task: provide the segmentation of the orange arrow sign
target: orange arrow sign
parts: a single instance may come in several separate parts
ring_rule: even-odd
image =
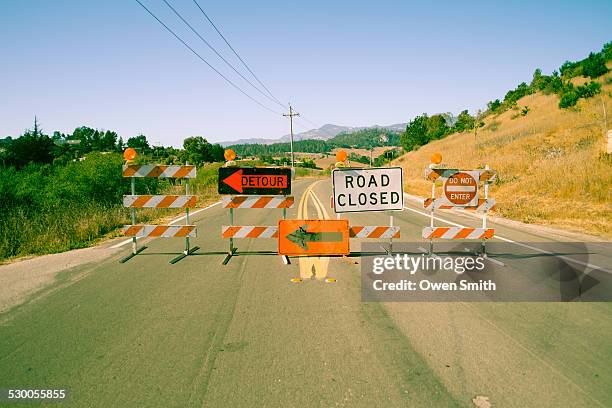
[[[280,255],[345,255],[349,254],[349,235],[348,220],[280,220],[278,236],[279,241],[278,250]]]

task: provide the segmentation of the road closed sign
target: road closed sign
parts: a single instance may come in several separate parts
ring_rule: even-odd
[[[459,171],[446,179],[443,188],[444,194],[447,200],[452,204],[456,206],[473,206],[478,204],[478,187],[479,171]]]
[[[398,210],[403,210],[403,173],[401,167],[389,167],[387,168],[369,168],[365,169],[351,168],[345,168],[335,169],[332,174],[334,209],[336,213]]]

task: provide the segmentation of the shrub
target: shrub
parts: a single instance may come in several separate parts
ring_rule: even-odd
[[[602,53],[590,53],[588,57],[582,62],[582,76],[587,77],[596,78],[608,72],[605,62],[606,62],[604,57]]]
[[[569,91],[563,93],[560,98],[559,105],[557,105],[561,108],[567,108],[576,105],[577,102],[579,98],[579,96],[577,92],[573,90],[569,90]]]

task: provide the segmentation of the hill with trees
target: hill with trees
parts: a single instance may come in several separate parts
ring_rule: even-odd
[[[489,191],[497,201],[497,214],[522,222],[552,225],[567,230],[573,230],[611,238],[610,217],[610,204],[612,200],[612,156],[606,149],[606,132],[611,126],[606,114],[612,110],[612,68],[611,43],[607,43],[599,53],[592,53],[581,61],[564,63],[558,71],[546,76],[537,68],[530,83],[523,83],[506,93],[503,99],[490,102],[487,110],[476,117],[463,116],[464,125],[445,126],[438,117],[423,115],[411,121],[402,137],[402,143],[407,153],[394,162],[404,167],[405,191],[423,196],[430,195],[431,183],[423,179],[423,171],[430,163],[430,157],[435,151],[442,154],[444,168],[482,168],[487,165],[498,171],[498,178]]]
[[[385,129],[379,128],[369,128],[351,132],[342,132],[328,140],[319,140],[311,139],[294,141],[294,151],[305,153],[329,153],[336,148],[353,148],[368,149],[381,146],[398,146],[400,141],[400,137],[399,133]],[[287,154],[290,150],[290,143],[274,143],[272,144],[236,144],[227,147],[233,149],[239,156],[254,156],[258,157],[280,155]]]
[[[568,109],[576,106],[578,100],[591,98],[601,92],[601,83],[595,80],[610,71],[606,65],[612,58],[612,41],[605,44],[600,52],[592,52],[585,59],[575,62],[567,61],[561,65],[558,71],[553,71],[551,75],[543,75],[541,69],[536,69],[529,84],[525,82],[520,83],[517,87],[508,91],[502,99],[496,99],[488,102],[486,111],[471,116],[466,109],[460,113],[453,125],[447,116],[439,114],[429,116],[425,114],[418,116],[408,123],[406,130],[401,136],[401,144],[405,151],[411,151],[430,142],[443,138],[451,134],[471,130],[477,130],[484,125],[483,119],[512,109],[514,117],[526,116],[531,108],[527,105],[520,106],[519,101],[523,98],[538,92],[545,95],[555,95],[559,98],[557,105],[559,109]]]

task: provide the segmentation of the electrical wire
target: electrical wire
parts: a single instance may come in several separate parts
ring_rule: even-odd
[[[231,50],[260,85],[269,93],[272,98],[274,98],[277,103],[284,107],[285,105],[276,98],[268,88],[264,84],[255,74],[249,67],[246,63],[240,56],[237,51],[233,48],[229,42],[213,22],[197,1],[198,0],[192,0],[196,5],[204,16],[227,45]]]
[[[162,0],[184,24],[205,44],[229,67],[252,87],[271,102],[279,104],[283,107],[285,105],[280,104],[277,100],[271,97],[255,85],[240,72],[228,61],[189,23],[167,0]]]
[[[276,111],[265,105],[247,93],[241,88],[229,79],[213,66],[197,52],[190,46],[161,20],[143,4],[140,0],[135,0],[138,4],[170,33],[188,49],[197,57],[222,78],[234,88],[261,107],[273,113],[278,115],[282,115],[282,113]]]

